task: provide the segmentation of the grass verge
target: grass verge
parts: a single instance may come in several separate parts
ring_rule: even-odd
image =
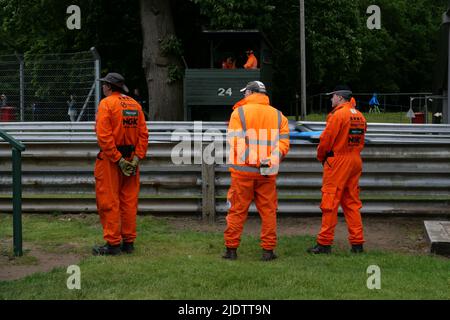
[[[238,253],[240,258],[236,261],[225,261],[219,257],[223,250],[223,234],[213,232],[179,231],[159,219],[148,216],[138,216],[138,237],[135,254],[115,257],[98,257],[88,256],[94,243],[102,243],[101,228],[96,215],[65,216],[37,215],[23,215],[24,241],[53,252],[86,254],[78,264],[81,270],[81,290],[68,290],[66,284],[69,275],[64,268],[57,268],[47,273],[37,273],[22,279],[11,281],[0,281],[0,299],[262,299],[450,299],[450,260],[436,256],[407,254],[394,252],[374,251],[359,255],[350,254],[347,250],[336,249],[330,256],[310,256],[304,251],[315,241],[311,236],[281,236],[277,248],[279,259],[269,262],[260,262],[259,238],[244,235]],[[378,265],[381,271],[381,290],[369,290],[366,285],[368,277],[367,268],[372,265]],[[12,219],[10,215],[0,215],[0,239],[10,238],[12,234]]]

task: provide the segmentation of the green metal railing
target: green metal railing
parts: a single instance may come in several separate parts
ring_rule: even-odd
[[[2,138],[12,146],[12,163],[13,185],[13,238],[14,256],[23,256],[22,245],[22,219],[21,215],[22,211],[22,181],[21,158],[21,152],[25,150],[25,145],[15,139],[11,136],[5,132],[0,130],[0,137]]]

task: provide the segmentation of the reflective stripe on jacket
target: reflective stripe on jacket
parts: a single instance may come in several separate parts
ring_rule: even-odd
[[[261,161],[268,160],[274,170],[278,171],[279,163],[289,151],[289,130],[287,118],[277,109],[269,105],[269,99],[266,94],[255,93],[245,98],[246,104],[236,108],[233,112],[230,119],[227,136],[230,144],[230,151],[229,160],[231,172],[247,176],[261,176],[259,172],[259,168]]]

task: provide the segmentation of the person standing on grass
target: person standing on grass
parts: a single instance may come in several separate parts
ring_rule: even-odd
[[[322,226],[317,238],[317,244],[313,247],[308,249],[307,252],[316,254],[331,253],[331,248],[334,238],[334,231],[337,224],[337,219],[339,204],[343,209],[348,228],[351,251],[355,253],[363,252],[363,227],[360,212],[362,204],[359,198],[359,181],[362,171],[362,162],[360,154],[364,146],[365,134],[367,127],[366,120],[350,101],[352,92],[348,86],[340,85],[335,88],[333,92],[327,94],[332,96],[331,100],[333,109],[327,118],[326,129],[322,132],[317,150],[317,158],[323,165],[322,199],[320,207],[322,211]]]
[[[132,98],[124,94],[128,92],[128,88],[124,85],[124,79],[119,73],[110,73],[101,79],[103,92],[106,98],[102,99],[98,107],[95,130],[100,151],[97,156],[94,173],[95,181],[97,208],[103,228],[103,234],[106,244],[102,246],[94,246],[93,255],[116,255],[122,252],[129,253],[134,252],[134,242],[136,238],[136,220],[140,182],[139,161],[145,158],[148,145],[148,131],[141,106]]]
[[[377,94],[375,92],[369,102],[369,113],[380,113],[379,104],[380,106],[380,104],[377,98]]]
[[[276,180],[280,163],[289,151],[289,132],[288,121],[279,110],[271,106],[264,83],[257,81],[253,81],[248,83],[246,87],[241,90],[245,96],[245,103],[235,108],[231,115],[227,133],[227,137],[230,144],[230,152],[229,157],[231,177],[231,184],[227,196],[227,201],[229,208],[226,218],[227,226],[224,232],[224,239],[226,250],[222,258],[232,260],[237,259],[237,249],[240,244],[241,235],[248,215],[248,209],[253,200],[261,217],[261,246],[263,250],[262,257],[263,261],[273,260],[277,257],[274,252],[277,243],[276,224],[277,199]]]

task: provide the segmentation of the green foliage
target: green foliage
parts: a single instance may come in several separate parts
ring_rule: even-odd
[[[127,84],[132,88],[138,80],[143,78],[141,59],[142,42],[138,1],[104,0],[93,1],[89,0],[31,0],[27,1],[9,0],[0,0],[0,54],[10,54],[16,52],[25,54],[30,53],[46,54],[51,53],[70,53],[82,51],[88,51],[91,47],[95,46],[99,52],[102,60],[103,73],[114,71],[122,73],[127,80]],[[66,11],[69,5],[78,5],[81,10],[81,30],[69,30],[65,24],[69,15]]]
[[[319,86],[324,84],[328,85],[340,82],[347,83],[354,79],[362,64],[362,60],[361,39],[360,35],[361,29],[361,17],[356,1],[342,0],[318,0],[308,3],[306,10],[306,39],[311,57],[308,71],[312,76],[309,86]]]
[[[269,27],[275,10],[275,7],[271,0],[249,0],[245,1],[235,0],[190,0],[200,6],[200,11],[208,20],[208,27],[215,29],[232,29],[255,28]]]
[[[355,91],[363,92],[376,90],[380,92],[431,91],[432,75],[437,56],[436,45],[442,14],[446,9],[445,1],[410,0],[381,0],[376,3],[381,8],[381,30],[369,30],[365,24],[369,15],[365,12],[368,6],[374,4],[371,0],[316,0],[305,2],[307,77],[308,94],[328,91],[338,83],[349,83]],[[281,103],[285,104],[294,98],[299,86],[299,0],[236,1],[191,0],[199,5],[201,13],[208,18],[205,22],[207,28],[259,28],[269,36],[274,48],[275,90],[277,96],[283,96]]]
[[[380,0],[375,3],[370,0],[305,0],[306,28],[307,88],[310,95],[328,90],[341,81],[351,85],[354,91],[364,92],[368,91],[393,92],[431,91],[432,76],[437,56],[438,31],[441,25],[441,16],[446,9],[447,1],[411,0]],[[133,82],[143,78],[141,58],[142,42],[139,9],[139,1],[107,0],[94,1],[86,0],[31,0],[27,1],[9,0],[0,0],[0,54],[25,53],[52,53],[85,51],[95,45],[100,53],[104,72],[114,70],[123,73],[126,79]],[[258,29],[264,31],[273,45],[275,98],[280,108],[292,102],[299,87],[299,0],[176,0],[173,8],[178,37],[164,39],[161,49],[168,54],[180,55],[189,51],[193,59],[199,57],[201,48],[191,44],[201,28],[214,29]],[[66,8],[72,4],[80,6],[82,18],[81,30],[68,30],[66,26]],[[366,28],[367,6],[377,4],[381,9],[381,30],[370,30]],[[178,73],[174,68],[170,71],[175,77]]]
[[[170,35],[163,39],[160,43],[160,47],[162,54],[166,56],[171,54],[177,56],[181,56],[183,53],[182,42],[174,35]]]
[[[363,59],[363,65],[358,76],[360,82],[361,91],[368,89],[387,92],[411,91],[431,91],[433,72],[437,58],[437,44],[442,13],[446,10],[446,4],[442,1],[406,0],[381,0],[376,2],[381,10],[381,30],[367,30],[364,19],[360,37],[362,41]],[[359,5],[362,13],[373,2],[369,0],[362,0]]]
[[[182,80],[184,75],[184,69],[183,69],[177,65],[173,64],[170,64],[168,67],[168,83],[170,84],[174,82]]]
[[[170,56],[170,55],[174,56],[179,60],[183,54],[183,49],[181,40],[174,35],[169,35],[160,41],[160,49],[163,56]],[[183,79],[184,73],[184,69],[179,66],[175,64],[168,64],[168,83],[171,84],[175,82]]]

